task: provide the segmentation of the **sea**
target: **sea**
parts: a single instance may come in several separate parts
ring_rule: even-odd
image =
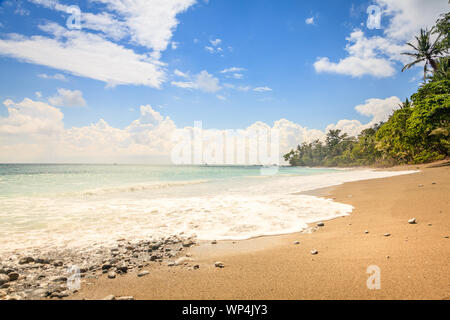
[[[338,185],[347,182],[406,174],[414,171],[382,171],[367,169],[311,168],[301,167],[221,166],[199,166],[101,164],[0,164],[0,253],[33,249],[58,250],[113,245],[119,238],[133,241],[175,235],[196,236],[198,240],[239,240],[262,236],[298,232],[306,229],[309,224],[351,214],[352,206],[328,199],[299,193],[320,188]]]

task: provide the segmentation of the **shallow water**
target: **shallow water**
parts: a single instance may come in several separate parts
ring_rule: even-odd
[[[351,170],[283,167],[270,169],[253,166],[156,166],[134,165],[0,165],[0,252],[35,248],[58,249],[111,244],[120,238],[133,240],[177,234],[195,235],[200,239],[243,239],[264,235],[279,234],[300,231],[312,222],[330,219],[351,213],[351,206],[312,196],[296,195],[292,193],[336,185],[345,182],[404,174],[410,172],[377,172],[370,170]]]

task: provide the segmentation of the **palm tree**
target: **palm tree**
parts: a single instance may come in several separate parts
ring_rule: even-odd
[[[407,97],[405,101],[405,102],[400,103],[399,105],[400,109],[409,108],[411,107],[411,103]]]
[[[447,80],[450,79],[450,58],[448,57],[444,57],[439,60],[437,68],[433,75],[427,78],[433,81]]]
[[[416,36],[417,44],[415,45],[408,43],[406,43],[416,51],[413,53],[407,52],[401,53],[412,57],[416,60],[408,64],[403,67],[402,72],[421,62],[425,62],[424,69],[424,82],[428,71],[428,65],[432,65],[431,66],[435,72],[437,68],[436,60],[442,53],[442,47],[438,43],[440,38],[440,34],[437,38],[432,44],[431,41],[431,35],[433,28],[431,30],[425,29],[420,29],[420,36]]]

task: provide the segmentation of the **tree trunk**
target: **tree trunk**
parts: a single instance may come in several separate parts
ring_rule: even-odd
[[[437,64],[434,59],[430,58],[429,61],[429,62],[432,67],[434,72],[438,71],[437,70],[437,66],[438,68]]]

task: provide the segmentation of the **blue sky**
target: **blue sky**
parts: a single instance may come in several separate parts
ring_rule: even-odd
[[[122,130],[144,114],[139,106],[148,106],[164,118],[168,117],[178,129],[192,125],[195,120],[202,120],[204,128],[231,129],[247,128],[259,120],[271,127],[276,120],[285,119],[304,128],[325,131],[330,125],[339,127],[339,120],[347,120],[364,125],[375,119],[385,119],[395,106],[369,106],[363,112],[355,106],[367,104],[370,98],[384,104],[390,96],[403,100],[415,91],[420,81],[420,67],[402,73],[404,42],[409,40],[422,27],[432,25],[438,15],[448,8],[447,0],[420,1],[416,0],[338,1],[203,0],[137,1],[134,7],[129,0],[65,1],[47,0],[2,0],[0,7],[0,101],[13,101],[8,106],[20,109],[20,102],[27,98],[36,103],[41,102],[63,113],[62,130],[86,127],[103,119],[109,126]],[[380,29],[368,29],[366,9],[373,4],[377,5],[382,12]],[[73,5],[80,7],[81,29],[69,29],[67,19],[74,14],[68,8]],[[7,104],[0,105],[0,129],[13,123]],[[18,128],[4,132],[3,142]]]

